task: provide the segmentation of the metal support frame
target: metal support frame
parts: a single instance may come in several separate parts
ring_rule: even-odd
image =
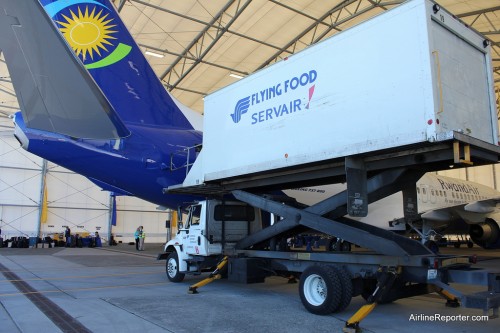
[[[160,75],[160,80],[167,80],[169,90],[176,88],[180,83],[210,51],[236,20],[241,15],[251,2],[251,0],[247,0],[244,4],[237,3],[235,13],[229,14],[228,12],[235,2],[235,0],[229,0],[219,12],[214,17],[211,21],[184,50],[180,56]],[[188,64],[185,57],[189,54],[193,54],[197,55],[198,60],[192,64]],[[173,73],[177,78],[175,82],[171,82]],[[228,19],[227,23],[223,24],[224,17]],[[205,41],[210,41],[207,46]]]
[[[472,167],[473,163],[471,160],[471,149],[469,144],[467,144],[463,145],[463,155],[460,153],[462,153],[461,146],[459,141],[455,141],[453,145],[454,159],[454,163],[457,164],[466,164]],[[463,158],[460,157],[463,156]]]
[[[114,221],[116,225],[116,211],[117,213],[116,204],[116,194],[112,192],[109,192],[109,199],[108,220],[108,228],[106,238],[107,236],[107,245],[109,246],[113,245],[111,243],[111,239],[113,223]]]
[[[367,176],[366,169],[363,158],[358,156],[345,157],[345,162],[347,186],[347,200],[348,214],[351,216],[364,217],[368,215],[368,204],[367,181]]]
[[[347,219],[338,219],[347,213],[347,191],[342,192],[317,204],[304,209],[295,208],[252,194],[240,190],[236,190],[231,193],[239,200],[284,218],[273,225],[249,236],[237,243],[236,249],[244,249],[270,239],[284,233],[289,232],[300,225],[330,235],[334,236],[375,251],[382,254],[391,255],[397,254],[404,255],[422,255],[432,253],[426,248],[416,241],[395,234],[389,231],[356,221]],[[404,168],[397,168],[384,171],[369,179],[366,183],[368,201],[372,202],[396,192],[405,187],[408,182],[414,183],[422,176],[422,172],[416,171],[410,171]]]
[[[330,10],[319,18],[288,43],[279,51],[274,54],[261,64],[258,68],[259,70],[274,62],[280,61],[284,53],[288,55],[290,48],[294,54],[297,45],[301,44],[309,46],[318,42],[327,36],[331,34],[332,30],[342,31],[341,27],[349,21],[376,8],[385,8],[380,6],[376,1],[370,0],[345,0],[338,4],[337,4]],[[318,28],[323,25],[322,22],[328,22],[326,29],[318,29]],[[404,1],[398,0],[391,3],[391,5],[396,5]],[[318,30],[323,30],[319,34]],[[361,6],[362,4],[367,6]]]
[[[468,159],[476,165],[481,165],[497,163],[500,155],[500,147],[479,140],[457,132],[446,132],[439,141],[433,142],[426,141],[410,145],[364,153],[359,156],[366,170],[367,175],[371,176],[398,167],[405,167],[409,170],[420,171],[422,176],[425,172],[448,169],[453,164],[458,168],[468,166],[463,163],[455,163],[453,145],[470,146]],[[175,185],[164,189],[164,193],[193,194],[208,196],[229,194],[232,190],[244,190],[265,192],[269,193],[289,188],[306,187],[338,183],[346,181],[346,156],[333,159],[296,165],[284,168],[267,170],[259,173],[246,174],[224,179],[207,180],[205,183],[191,186]],[[418,178],[412,183],[408,182],[401,190],[414,186]],[[403,177],[401,181],[407,181]]]

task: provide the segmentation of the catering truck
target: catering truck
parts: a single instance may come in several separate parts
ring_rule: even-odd
[[[345,329],[356,330],[360,321],[377,303],[433,292],[442,294],[450,304],[481,309],[487,313],[497,316],[500,297],[500,274],[473,268],[473,258],[435,254],[421,243],[355,220],[350,217],[369,216],[368,204],[399,191],[403,192],[405,221],[411,222],[418,218],[415,182],[426,172],[467,166],[497,163],[500,153],[489,41],[432,1],[411,0],[251,75],[206,97],[203,146],[194,164],[187,166],[187,176],[182,184],[166,188],[165,192],[204,195],[207,199],[192,205],[175,238],[168,242],[159,258],[166,259],[167,277],[174,282],[181,281],[185,275],[211,271],[210,279],[220,275],[225,264],[228,279],[247,283],[261,282],[270,275],[280,275],[292,279],[300,279],[299,292],[303,304],[311,313],[324,314],[344,310],[353,296],[363,295],[369,302],[349,320]],[[286,240],[306,232],[325,235],[328,239],[340,239],[359,246],[365,251],[311,251],[288,248]],[[346,190],[312,206],[304,206],[280,194],[287,189],[339,183],[347,183]],[[452,283],[480,284],[488,287],[484,292],[466,295],[452,287]],[[199,284],[189,290],[195,293]]]

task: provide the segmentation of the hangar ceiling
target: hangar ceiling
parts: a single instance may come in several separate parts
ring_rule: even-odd
[[[401,4],[403,0],[187,0],[179,1],[157,0],[113,0],[126,24],[166,88],[183,103],[199,112],[203,112],[203,97],[208,94],[237,80],[303,49],[308,46],[340,32],[371,17]],[[436,0],[440,5],[491,40],[493,49],[492,53],[497,102],[500,98],[500,0]],[[3,60],[0,64],[0,116],[11,114],[17,110],[17,103]],[[363,52],[363,45],[359,45],[359,52]]]

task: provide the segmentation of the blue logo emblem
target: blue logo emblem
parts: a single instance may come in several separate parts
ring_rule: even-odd
[[[243,115],[249,111],[250,107],[257,107],[251,111],[250,120],[250,125],[261,123],[287,115],[293,114],[298,111],[309,110],[311,101],[314,94],[315,84],[318,74],[315,69],[309,70],[298,75],[268,86],[252,93],[248,96],[238,100],[235,106],[234,111],[230,116],[235,124],[239,123],[242,119]],[[303,98],[305,93],[308,98]]]
[[[238,101],[235,107],[235,110],[233,114],[231,114],[232,119],[234,123],[238,123],[241,119],[242,115],[246,113],[248,110],[250,106],[250,96],[248,96]]]

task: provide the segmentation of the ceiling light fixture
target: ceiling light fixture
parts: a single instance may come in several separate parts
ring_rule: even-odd
[[[245,77],[237,74],[231,73],[230,72],[229,76],[234,78],[241,79]]]
[[[165,56],[162,54],[160,54],[148,51],[145,51],[145,54],[148,55],[159,58],[163,58]]]

